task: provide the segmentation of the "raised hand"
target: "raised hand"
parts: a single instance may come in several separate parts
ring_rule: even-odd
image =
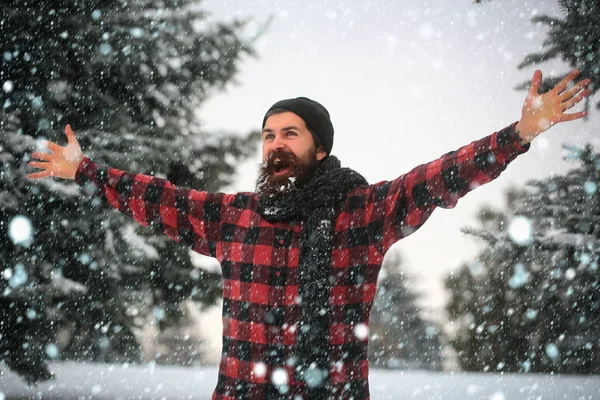
[[[47,147],[53,154],[38,152],[32,153],[32,158],[37,158],[46,162],[30,161],[28,165],[44,170],[43,171],[30,174],[27,177],[31,179],[53,176],[65,179],[74,179],[77,170],[84,156],[80,146],[70,126],[66,124],[65,131],[68,142],[67,147],[62,147],[50,141],[46,142]]]
[[[570,85],[573,80],[579,75],[580,71],[575,70],[570,73],[551,90],[541,95],[538,92],[542,79],[542,74],[540,70],[536,70],[533,77],[531,87],[527,94],[525,102],[522,110],[522,117],[516,127],[522,139],[523,144],[527,143],[540,134],[560,122],[570,121],[584,117],[587,112],[565,113],[565,112],[580,102],[581,100],[590,95],[591,91],[585,88],[592,82],[588,79],[581,81],[574,85]]]

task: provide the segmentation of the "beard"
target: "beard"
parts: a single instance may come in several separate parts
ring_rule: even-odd
[[[314,146],[303,155],[297,157],[291,152],[280,149],[275,150],[270,153],[265,161],[262,162],[259,167],[259,173],[256,184],[256,192],[259,197],[268,198],[276,198],[285,196],[298,191],[310,178],[319,165],[316,155],[318,150]]]

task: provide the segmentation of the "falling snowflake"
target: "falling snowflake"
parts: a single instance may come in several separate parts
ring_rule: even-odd
[[[358,323],[354,328],[354,334],[358,340],[366,340],[368,336],[368,327],[366,324],[362,323]]]
[[[59,354],[59,350],[57,346],[53,343],[46,344],[45,351],[49,358],[54,359],[56,359],[57,358]]]
[[[13,82],[9,80],[5,81],[2,87],[3,91],[7,93],[9,93],[13,90],[14,86]]]
[[[265,364],[261,362],[259,362],[254,365],[254,367],[253,372],[255,376],[261,378],[265,376],[266,375],[266,371],[267,369]]]
[[[15,216],[9,223],[8,234],[14,244],[18,245],[22,245],[24,247],[29,247],[33,240],[33,230],[31,222],[27,217],[23,216]]]
[[[493,393],[490,397],[490,400],[505,400],[505,395],[501,392],[495,392],[497,393]]]
[[[584,190],[588,196],[592,196],[597,192],[598,188],[597,184],[595,182],[589,181],[584,184]]]
[[[272,380],[273,384],[278,385],[283,385],[287,384],[288,380],[288,374],[286,370],[282,368],[275,368],[272,374]]]
[[[525,267],[522,263],[515,264],[515,270],[513,275],[509,281],[509,286],[514,289],[521,287],[526,284],[529,278],[529,274]]]
[[[508,229],[508,233],[509,237],[515,244],[523,246],[530,245],[533,241],[533,227],[531,221],[527,218],[523,216],[515,216],[510,222]]]
[[[15,288],[23,286],[27,282],[28,278],[27,272],[25,270],[24,265],[19,263],[15,265],[14,271],[11,275],[8,283],[11,288]]]
[[[311,365],[311,367],[304,372],[304,381],[306,382],[307,386],[312,388],[320,386],[327,374],[327,372],[316,367]]]
[[[558,348],[555,344],[551,343],[550,343],[545,346],[545,351],[548,356],[549,357],[553,359],[557,358],[559,355],[559,350]]]

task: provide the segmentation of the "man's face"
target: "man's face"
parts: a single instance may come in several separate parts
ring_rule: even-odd
[[[319,162],[327,155],[320,147],[317,151],[313,136],[307,128],[305,122],[297,115],[291,112],[284,112],[270,116],[266,121],[262,134],[263,162],[261,166],[257,183],[257,192],[272,195],[289,191],[294,180],[305,180],[317,167]]]

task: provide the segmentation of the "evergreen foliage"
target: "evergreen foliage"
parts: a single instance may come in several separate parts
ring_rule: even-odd
[[[0,24],[1,71],[0,86],[0,257],[2,261],[0,284],[0,360],[31,382],[51,378],[45,362],[50,359],[120,362],[142,361],[136,331],[153,319],[163,329],[179,322],[182,302],[190,299],[200,304],[213,304],[220,294],[220,277],[192,265],[189,250],[152,229],[142,227],[93,198],[75,184],[48,179],[32,181],[25,176],[33,171],[26,165],[42,138],[65,145],[64,124],[71,123],[86,156],[113,168],[162,177],[177,185],[213,192],[230,183],[237,163],[255,152],[257,131],[245,136],[204,132],[197,111],[205,100],[234,80],[241,59],[253,55],[251,39],[244,39],[246,22],[238,20],[226,23],[211,22],[195,0],[55,0],[37,1],[3,0]]]
[[[445,282],[452,295],[447,310],[454,327],[452,343],[462,368],[470,371],[540,372],[591,374],[600,374],[600,272],[598,268],[600,256],[600,195],[597,188],[600,183],[600,155],[587,146],[583,149],[566,146],[568,159],[577,160],[580,165],[567,174],[529,183],[526,188],[519,190],[513,189],[507,195],[507,208],[504,212],[485,207],[480,213],[481,228],[465,230],[483,240],[486,246],[477,259],[450,275]]]
[[[546,15],[536,15],[530,20],[534,23],[543,25],[548,28],[547,37],[543,43],[544,51],[527,55],[518,66],[519,69],[538,64],[557,58],[561,59],[569,64],[570,70],[559,76],[548,76],[544,78],[540,88],[540,92],[545,92],[551,89],[569,73],[574,68],[580,69],[581,73],[578,79],[588,78],[597,84],[592,84],[589,88],[594,95],[600,87],[597,83],[600,82],[600,2],[596,0],[558,0],[559,7],[564,14],[563,18],[558,18]],[[517,89],[528,90],[530,86],[529,80],[517,86]],[[479,4],[489,2],[486,0],[473,0],[474,3]],[[589,110],[589,96],[585,101],[585,110]],[[600,101],[595,106],[600,109]]]
[[[423,319],[417,304],[417,295],[401,269],[401,261],[398,254],[388,253],[382,267],[381,273],[383,277],[379,283],[371,314],[369,326],[369,362],[372,367],[392,369],[417,369],[442,370],[442,349],[438,327],[433,323]]]

